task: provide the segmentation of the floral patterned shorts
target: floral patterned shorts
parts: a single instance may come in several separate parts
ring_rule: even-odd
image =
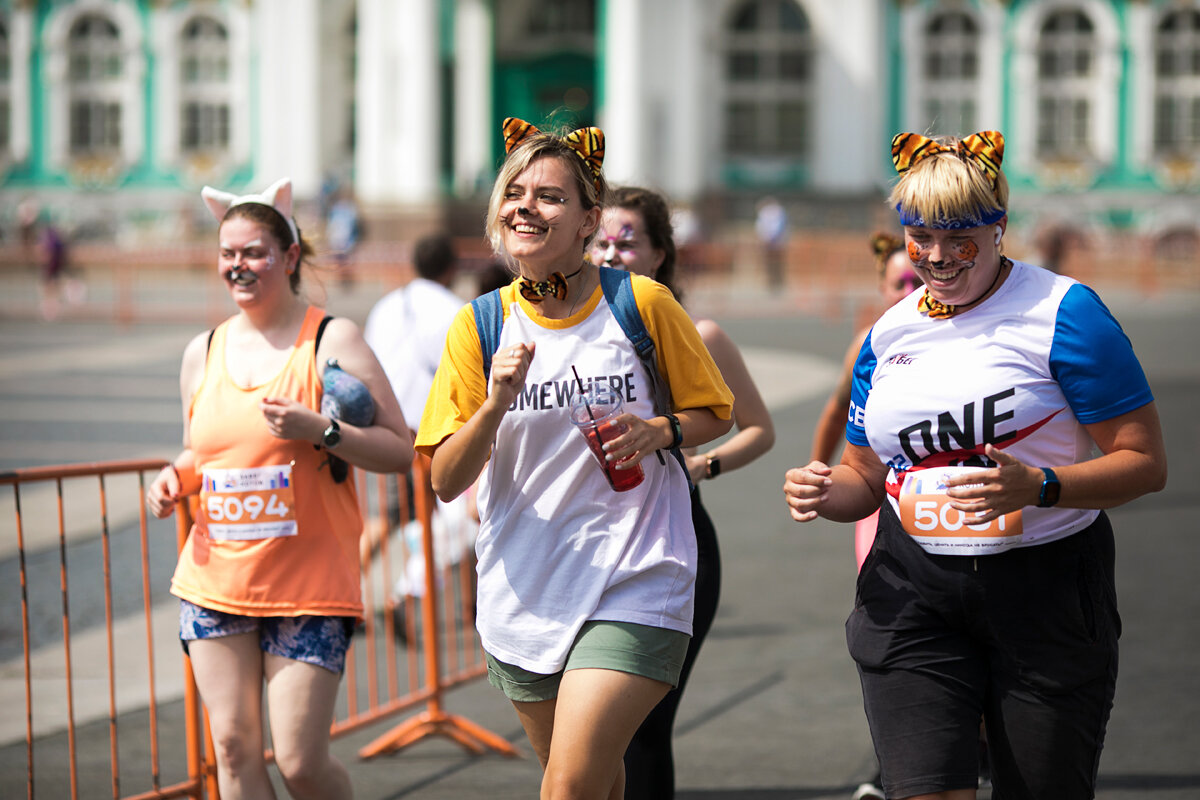
[[[216,638],[253,632],[259,632],[260,646],[263,651],[282,657],[319,666],[339,675],[344,671],[345,657],[356,621],[353,617],[319,616],[308,615],[293,617],[272,616],[268,617],[254,617],[227,613],[202,607],[181,599],[180,622],[180,637],[186,653],[188,641]]]

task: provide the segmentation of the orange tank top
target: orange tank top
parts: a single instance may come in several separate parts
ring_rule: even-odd
[[[322,386],[316,363],[316,333],[325,312],[310,306],[287,362],[273,378],[259,386],[241,389],[229,376],[226,366],[226,335],[230,320],[219,325],[212,336],[204,376],[189,409],[190,442],[202,484],[195,524],[180,555],[172,583],[173,594],[203,607],[247,616],[362,615],[358,546],[362,524],[352,471],[344,483],[335,483],[325,462],[327,454],[306,441],[280,440],[269,433],[258,403],[265,397],[287,397],[316,410],[321,406]]]

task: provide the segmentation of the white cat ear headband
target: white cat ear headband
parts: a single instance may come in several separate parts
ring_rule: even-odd
[[[292,216],[292,185],[289,177],[283,177],[260,194],[254,194],[239,196],[207,186],[203,187],[201,194],[205,204],[218,222],[222,221],[230,208],[247,203],[255,203],[271,207],[282,216],[291,232],[293,243],[299,243],[299,236],[296,224]]]

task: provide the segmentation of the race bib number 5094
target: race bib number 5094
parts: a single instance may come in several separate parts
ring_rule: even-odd
[[[295,498],[292,482],[292,464],[243,469],[205,469],[200,500],[209,538],[223,540],[252,540],[296,535]]]

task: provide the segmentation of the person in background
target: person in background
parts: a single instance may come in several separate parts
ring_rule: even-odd
[[[451,322],[465,301],[451,290],[456,274],[457,258],[451,237],[443,232],[420,237],[413,249],[413,266],[417,276],[404,285],[388,293],[373,306],[364,325],[364,338],[379,359],[398,400],[410,430],[417,431]]]
[[[830,463],[842,443],[850,405],[850,395],[853,366],[870,329],[868,325],[856,333],[846,353],[837,385],[824,407],[814,432],[810,460]],[[870,240],[879,280],[878,285],[884,308],[891,307],[922,285],[908,257],[902,236],[877,231]],[[855,564],[860,568],[874,538],[878,515],[878,510],[873,514],[857,522],[855,532]]]
[[[788,236],[788,223],[787,212],[781,203],[774,196],[766,196],[757,205],[755,224],[755,230],[761,246],[767,278],[768,288],[777,289],[782,288],[784,281],[784,272],[785,252]]]
[[[368,315],[364,328],[364,338],[379,360],[404,414],[409,429],[415,432],[418,428],[451,322],[464,303],[451,289],[457,273],[458,261],[451,237],[442,231],[421,237],[414,246],[412,259],[416,277],[379,300]],[[437,501],[433,531],[439,563],[458,563],[474,542],[477,523],[472,517],[469,493],[449,502]],[[419,522],[394,518],[404,535],[408,557],[394,588],[394,612],[395,632],[403,639],[407,637],[404,596],[422,597],[424,593],[424,559]],[[364,559],[373,555],[383,532],[372,527],[363,540]]]
[[[506,157],[490,197],[487,230],[494,251],[508,260],[518,277],[499,291],[502,325],[487,369],[473,307],[465,306],[453,322],[418,435],[417,450],[432,456],[433,488],[444,501],[458,496],[479,478],[478,596],[477,625],[489,667],[489,680],[510,698],[543,769],[541,798],[621,798],[626,784],[622,756],[641,721],[678,681],[691,631],[696,552],[685,469],[663,450],[706,443],[730,429],[733,398],[690,319],[664,286],[635,274],[630,285],[637,310],[656,346],[658,369],[670,392],[671,412],[655,415],[651,373],[642,364],[603,293],[600,269],[585,259],[586,246],[599,225],[607,187],[602,173],[603,133],[597,128],[578,129],[560,138],[512,117],[504,122]],[[585,381],[621,387],[625,407],[615,421],[625,429],[601,450],[614,472],[642,469],[642,482],[618,494],[568,414]]]
[[[355,252],[362,239],[362,223],[359,209],[352,192],[348,187],[337,190],[326,217],[325,233],[329,248],[334,257],[340,282],[347,287],[353,284],[355,278],[353,261]]]
[[[692,636],[677,687],[671,690],[640,726],[625,754],[626,799],[671,800],[676,789],[672,742],[673,726],[686,683],[717,610],[721,578],[720,558],[716,529],[700,498],[699,483],[742,467],[770,450],[776,438],[771,417],[736,345],[714,320],[696,319],[693,324],[736,399],[733,410],[737,433],[704,453],[690,451],[684,459],[695,487],[691,493],[692,518],[698,547],[695,611]],[[649,277],[666,286],[678,300],[680,293],[675,282],[676,252],[668,203],[660,194],[644,188],[624,187],[611,191],[599,232],[592,241],[591,262]]]
[[[830,463],[842,442],[849,410],[851,386],[854,364],[870,329],[869,325],[855,333],[844,358],[841,372],[834,391],[826,402],[814,432],[810,461]],[[884,232],[877,232],[871,236],[869,243],[875,260],[879,291],[886,310],[922,285],[908,257],[902,236]],[[854,551],[857,568],[861,568],[875,536],[879,512],[877,508],[873,513],[855,523]],[[853,800],[883,800],[884,796],[877,768],[873,777],[859,785],[853,795]]]
[[[977,795],[979,720],[985,722],[995,796],[1079,800],[1092,799],[1116,683],[1120,621],[1116,606],[1113,530],[1104,511],[1164,487],[1167,468],[1161,429],[1152,393],[1127,337],[1095,292],[1077,281],[1002,255],[1009,187],[1001,169],[1004,141],[999,131],[985,131],[959,140],[898,133],[891,147],[899,178],[889,199],[900,213],[908,255],[926,287],[885,312],[872,328],[856,361],[845,452],[837,467],[817,461],[787,471],[783,489],[793,519],[854,521],[882,506],[876,538],[858,576],[854,608],[846,623],[848,650],[857,664],[868,719],[888,798],[970,800]]]
[[[179,557],[170,590],[181,599],[181,637],[211,722],[220,792],[226,798],[274,798],[264,756],[263,684],[265,680],[274,761],[294,798],[350,798],[351,784],[345,768],[330,752],[330,728],[351,632],[363,613],[357,545],[362,525],[353,477],[337,482],[328,459],[335,455],[355,466],[378,472],[407,471],[413,456],[411,436],[381,367],[353,323],[309,304],[300,291],[301,271],[313,251],[291,218],[291,182],[284,178],[262,194],[239,197],[205,187],[204,200],[219,222],[217,271],[239,311],[212,331],[199,334],[185,347],[180,378],[184,423],[184,450],[151,482],[146,501],[155,517],[166,518],[180,500],[199,493],[196,520]],[[321,414],[322,378],[330,359],[369,390],[375,421],[361,428]]]

